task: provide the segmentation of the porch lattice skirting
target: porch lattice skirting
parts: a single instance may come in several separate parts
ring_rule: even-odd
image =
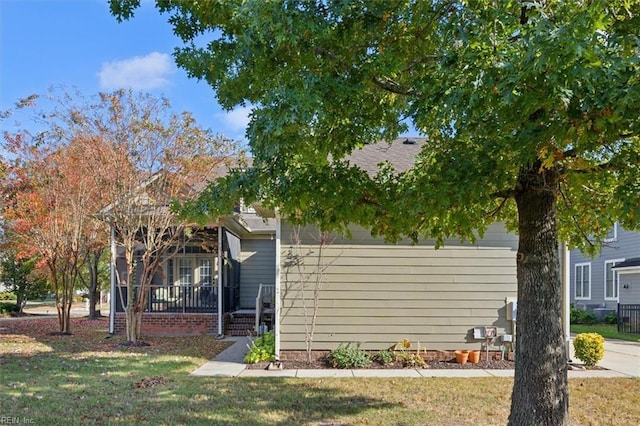
[[[217,314],[205,313],[143,313],[142,332],[143,336],[169,336],[192,335],[217,335]],[[116,313],[115,318],[115,334],[124,334],[126,329],[126,321],[124,313]],[[223,314],[223,330],[227,329],[229,318],[229,314]]]

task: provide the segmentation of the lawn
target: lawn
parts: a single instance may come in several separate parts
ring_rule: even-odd
[[[617,325],[605,324],[595,324],[591,325],[579,324],[571,324],[570,329],[571,333],[597,333],[601,335],[606,339],[614,339],[625,340],[635,342],[640,342],[640,335],[636,334],[619,333],[617,330]]]
[[[339,379],[239,378],[188,377],[188,373],[223,349],[225,345],[210,337],[149,338],[150,347],[126,348],[117,345],[122,337],[107,338],[107,320],[93,322],[83,319],[73,319],[74,336],[53,336],[48,333],[56,330],[56,319],[32,320],[0,320],[0,416],[31,420],[35,424],[79,424],[92,423],[129,424],[320,425],[424,425],[505,424],[508,417],[512,379],[506,378]],[[636,424],[640,416],[640,379],[571,379],[570,384],[571,416],[574,425],[615,425]]]

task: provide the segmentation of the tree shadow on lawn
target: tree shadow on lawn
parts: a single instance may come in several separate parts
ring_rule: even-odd
[[[173,408],[173,417],[161,420],[187,424],[264,425],[336,425],[345,424],[339,420],[350,416],[349,424],[353,423],[353,416],[362,416],[371,411],[370,421],[376,423],[374,413],[399,407],[399,405],[376,398],[362,395],[361,390],[352,393],[323,380],[304,380],[288,378],[195,378],[189,377],[180,392],[179,406]],[[154,400],[146,402],[149,411],[166,412],[166,404],[171,404],[176,395],[164,398],[161,391]]]

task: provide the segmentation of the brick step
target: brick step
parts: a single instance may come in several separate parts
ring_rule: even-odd
[[[241,337],[249,335],[254,335],[255,333],[252,327],[237,328],[233,327],[227,327],[226,333],[224,334],[231,336],[239,336]]]
[[[251,317],[243,317],[239,318],[233,317],[233,319],[229,321],[231,322],[229,323],[238,324],[246,324],[255,323],[255,316]]]

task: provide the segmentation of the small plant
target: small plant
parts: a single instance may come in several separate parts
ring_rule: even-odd
[[[611,312],[605,316],[603,320],[605,324],[617,325],[617,315],[615,312]]]
[[[575,356],[582,361],[583,361],[586,366],[593,366],[604,357],[604,339],[599,333],[583,333],[576,335],[574,342]]]
[[[598,322],[597,317],[594,313],[589,311],[575,308],[571,306],[570,311],[570,324],[595,324]]]
[[[400,360],[405,368],[424,368],[427,364],[424,358],[418,353],[401,352],[397,354],[397,359]]]
[[[370,355],[365,351],[360,349],[358,343],[354,348],[349,344],[345,345],[341,345],[337,348],[331,351],[328,360],[333,368],[364,368],[369,367],[372,361]]]
[[[247,354],[244,359],[244,363],[249,364],[253,364],[265,361],[275,361],[275,337],[273,332],[268,332],[252,341]]]
[[[387,349],[383,349],[377,353],[375,359],[383,365],[387,365],[392,363],[396,360],[396,356],[394,352],[391,350]]]

